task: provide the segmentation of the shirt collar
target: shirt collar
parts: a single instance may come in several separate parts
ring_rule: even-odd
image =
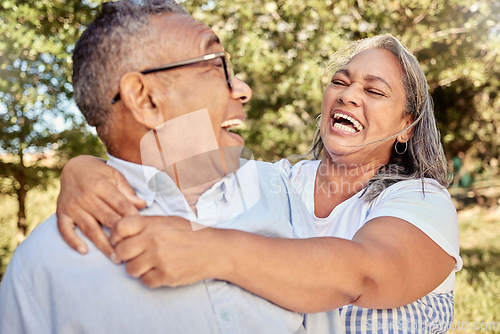
[[[148,184],[152,177],[160,171],[154,167],[138,164],[137,164],[120,159],[113,156],[108,153],[108,159],[107,164],[121,173],[130,185],[136,192],[139,197],[145,200],[148,207],[152,205],[157,193],[148,187]]]
[[[172,204],[178,202],[180,196],[185,200],[175,183],[167,174],[154,167],[133,163],[114,157],[108,153],[108,159],[107,164],[114,168],[122,174],[130,185],[136,192],[138,196],[146,201],[146,205],[150,207],[159,193],[168,201],[172,200]],[[249,173],[248,164],[252,166],[250,170],[254,173],[255,166],[253,166],[254,161],[240,159],[240,169],[236,172],[237,178],[234,173],[225,176],[199,197],[204,201],[210,201],[217,198],[222,199],[229,204],[235,196],[241,197],[241,187],[245,188],[246,183],[254,182],[255,177],[248,177]]]

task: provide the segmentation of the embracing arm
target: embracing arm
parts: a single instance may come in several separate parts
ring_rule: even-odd
[[[110,228],[122,217],[130,215],[138,215],[138,209],[145,207],[144,201],[136,196],[134,191],[128,184],[122,175],[102,160],[92,156],[83,156],[74,157],[64,167],[61,178],[61,189],[57,202],[57,217],[59,231],[66,242],[74,249],[83,254],[87,253],[87,247],[83,240],[79,238],[74,229],[76,225],[98,248],[115,262],[119,262],[109,241],[100,224]]]
[[[153,287],[164,285],[174,286],[192,283],[207,278],[215,278],[232,282],[283,307],[301,312],[313,312],[327,310],[351,303],[362,307],[379,308],[390,308],[406,304],[422,297],[437,287],[450,273],[455,263],[454,259],[419,229],[404,220],[391,217],[378,217],[367,223],[357,232],[352,241],[331,237],[304,239],[288,239],[270,238],[239,231],[206,228],[193,233],[190,223],[178,217],[150,217],[132,216],[138,211],[118,189],[129,187],[120,174],[94,157],[78,157],[65,167],[61,183],[62,191],[58,201],[58,221],[60,230],[67,242],[75,248],[83,243],[73,231],[75,221],[92,241],[109,256],[114,251],[97,221],[111,228],[112,240],[119,258],[125,261],[127,270],[133,277],[140,277],[144,284]],[[132,189],[128,189],[129,197],[137,201]],[[127,216],[115,223],[122,216]]]
[[[193,232],[189,224],[177,217],[128,217],[118,223],[112,231],[112,241],[118,244],[116,250],[119,256],[126,261],[127,270],[132,276],[139,277],[147,285],[153,287],[164,285],[174,286],[188,284],[207,278],[214,278],[229,281],[285,308],[306,313],[329,310],[343,305],[350,304],[371,308],[391,308],[407,304],[424,296],[437,287],[450,273],[456,261],[416,227],[401,219],[389,217],[375,218],[358,231],[352,241],[333,237],[302,239],[289,239],[271,238],[239,231],[208,228]]]
[[[235,233],[226,246],[233,269],[218,278],[225,279],[266,298],[281,306],[301,312],[313,312],[322,311],[350,304],[368,308],[391,308],[404,305],[423,297],[437,287],[452,271],[455,260],[416,227],[401,219],[390,217],[380,217],[371,221],[358,231],[352,241],[344,239],[329,237],[297,240],[273,239],[247,234]]]

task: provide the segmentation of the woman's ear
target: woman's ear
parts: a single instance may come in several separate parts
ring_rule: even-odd
[[[407,115],[409,116],[406,116],[403,124],[402,131],[397,137],[397,141],[401,143],[407,142],[410,138],[414,127],[408,128],[412,125],[413,121],[413,117],[411,115]]]
[[[128,110],[132,113],[136,121],[151,129],[154,128],[165,121],[162,113],[158,107],[154,102],[152,96],[152,83],[147,79],[145,75],[139,72],[128,72],[120,80],[120,96]]]

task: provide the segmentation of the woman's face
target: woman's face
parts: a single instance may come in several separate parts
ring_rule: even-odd
[[[326,157],[339,162],[344,160],[350,164],[362,164],[373,163],[384,165],[388,163],[393,145],[396,138],[365,146],[358,146],[392,136],[401,131],[408,125],[408,117],[403,117],[405,104],[405,94],[402,83],[403,77],[401,66],[395,56],[387,50],[371,48],[361,52],[351,59],[348,63],[335,73],[324,93],[322,108],[322,117],[320,131],[325,148]],[[407,141],[407,132],[397,137],[400,141]]]

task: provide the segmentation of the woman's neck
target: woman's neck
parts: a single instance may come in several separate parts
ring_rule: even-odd
[[[380,164],[373,163],[361,164],[359,165],[335,162],[328,158],[321,161],[316,174],[315,182],[314,203],[316,216],[322,218],[328,217],[333,209],[338,205],[356,194],[364,188],[369,179],[375,175],[381,167]]]

